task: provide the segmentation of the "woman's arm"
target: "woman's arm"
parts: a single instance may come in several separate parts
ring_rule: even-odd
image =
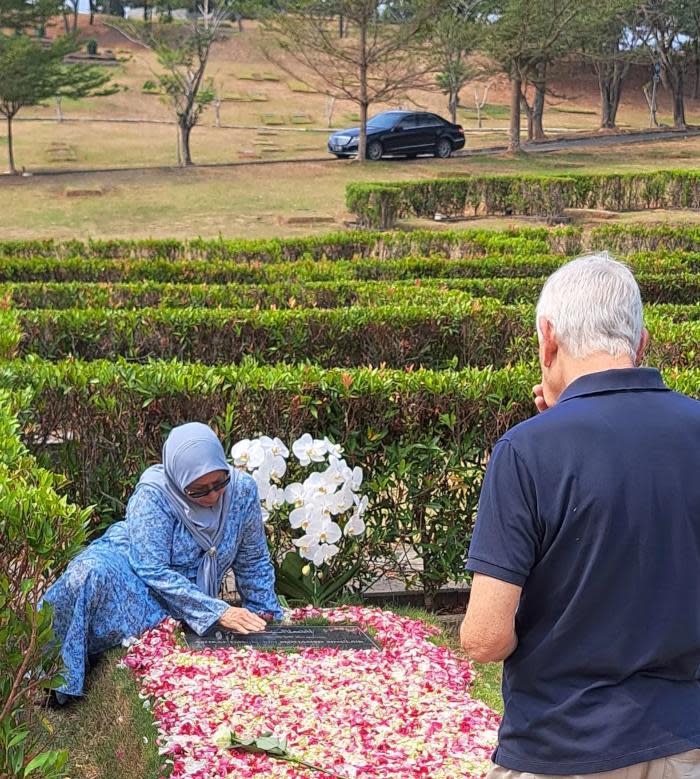
[[[130,539],[129,560],[134,571],[164,603],[170,615],[176,619],[186,621],[194,631],[201,635],[218,620],[229,606],[222,600],[208,596],[184,576],[170,568],[175,517],[162,505],[158,494],[149,487],[141,487],[131,498],[127,507],[126,517],[128,522]]]
[[[242,503],[239,509],[242,515],[241,543],[232,565],[237,587],[244,606],[257,614],[270,613],[277,619],[281,619],[283,614],[274,590],[275,580],[274,570],[271,562],[263,525],[257,486],[251,478],[247,478],[242,488]]]

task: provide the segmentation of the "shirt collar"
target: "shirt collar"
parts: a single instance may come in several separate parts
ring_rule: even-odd
[[[612,392],[635,390],[656,390],[671,391],[664,383],[659,371],[654,368],[624,368],[622,369],[613,369],[587,374],[576,379],[564,390],[558,399],[558,403],[577,397]]]

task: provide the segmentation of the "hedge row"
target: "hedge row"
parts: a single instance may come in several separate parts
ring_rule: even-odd
[[[391,281],[331,281],[311,282],[295,281],[266,284],[179,284],[155,282],[130,283],[114,282],[20,282],[0,284],[0,299],[7,306],[20,309],[109,308],[138,309],[148,307],[175,308],[339,308],[357,305],[369,306],[403,302],[422,303],[449,296],[493,297],[505,303],[535,303],[547,277],[536,276],[527,278],[428,278]],[[700,300],[700,274],[676,273],[662,274],[637,273],[636,278],[646,303],[691,304]]]
[[[88,513],[69,504],[56,492],[63,487],[63,479],[39,467],[20,439],[16,414],[17,400],[4,389],[0,394],[0,549],[0,731],[0,777],[60,777],[67,758],[66,751],[52,751],[50,731],[38,723],[43,693],[61,683],[61,662],[52,631],[50,609],[36,610],[48,583],[68,562],[84,542]]]
[[[187,260],[232,261],[239,263],[261,263],[327,259],[332,260],[365,258],[396,259],[411,255],[441,254],[452,259],[493,254],[551,253],[573,255],[591,250],[606,249],[625,254],[643,251],[671,250],[700,251],[700,226],[644,226],[610,225],[585,231],[580,228],[526,228],[495,231],[474,229],[441,231],[381,232],[346,232],[308,238],[253,240],[195,239],[187,241],[168,239],[133,240],[99,240],[58,242],[53,240],[0,241],[0,259],[45,259],[156,260],[179,261]],[[460,179],[418,183],[440,195],[475,179]],[[350,185],[361,201],[382,185]]]
[[[292,309],[273,311],[187,309],[91,310],[33,310],[4,313],[3,332],[8,356],[14,343],[20,355],[34,354],[52,360],[73,356],[84,360],[125,358],[141,362],[151,359],[172,359],[214,364],[239,363],[250,356],[263,364],[312,362],[325,367],[382,366],[401,368],[409,366],[437,369],[490,365],[499,368],[524,359],[536,359],[533,306],[507,306],[491,299],[465,299],[442,304],[377,306],[373,308],[327,309]],[[700,365],[700,353],[695,352],[700,339],[699,306],[662,308],[662,314],[647,310],[647,322],[652,338],[648,359],[654,365],[687,367]]]
[[[163,436],[171,426],[195,419],[207,421],[217,429],[227,448],[237,439],[271,433],[289,442],[305,431],[343,444],[349,463],[363,467],[367,478],[362,486],[369,498],[368,532],[361,545],[362,578],[369,581],[379,567],[410,584],[417,574],[391,555],[400,543],[424,561],[421,585],[433,590],[451,580],[464,580],[463,557],[467,547],[482,474],[491,447],[507,428],[533,414],[531,387],[539,375],[533,367],[520,365],[500,371],[471,369],[460,371],[325,370],[309,365],[267,367],[254,365],[217,367],[173,362],[144,365],[105,361],[52,363],[33,358],[0,365],[0,386],[31,391],[31,402],[24,424],[33,448],[71,476],[71,496],[84,504],[95,504],[103,525],[122,517],[126,500],[144,466],[159,460]],[[665,377],[673,387],[695,396],[700,395],[700,370],[668,370]],[[285,551],[290,541],[270,529],[274,554]]]
[[[346,205],[364,227],[390,229],[399,217],[413,216],[432,218],[437,212],[450,215],[489,214],[557,216],[567,208],[592,208],[624,211],[654,208],[700,208],[700,173],[689,171],[657,171],[648,173],[637,173],[553,176],[516,175],[478,176],[405,182],[377,183],[349,183],[346,188]]]
[[[565,256],[543,254],[539,255],[512,255],[505,260],[500,254],[476,259],[446,259],[440,256],[408,257],[397,260],[366,259],[362,260],[304,261],[263,265],[249,265],[232,262],[187,263],[162,260],[137,260],[119,263],[107,260],[8,259],[0,262],[0,282],[29,282],[33,281],[56,282],[78,281],[87,282],[146,282],[200,284],[267,284],[297,282],[320,282],[350,280],[406,280],[420,278],[517,278],[548,275],[568,260]],[[700,271],[700,253],[671,252],[667,253],[639,253],[625,257],[625,262],[638,273],[696,273]]]
[[[0,241],[0,258],[12,259],[19,258],[129,260],[206,261],[231,261],[239,263],[265,263],[323,259],[334,260],[360,258],[397,259],[410,254],[444,253],[453,257],[554,252],[569,254],[580,251],[581,231],[573,228],[550,230],[542,227],[497,231],[473,229],[440,233],[430,230],[391,234],[353,231],[301,238],[246,240],[206,239],[178,240],[174,239],[59,241],[50,240],[20,240]]]

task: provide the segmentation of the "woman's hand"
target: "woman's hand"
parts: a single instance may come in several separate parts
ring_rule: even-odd
[[[219,624],[225,628],[239,633],[246,634],[253,632],[260,632],[264,630],[267,623],[260,617],[244,608],[229,607],[219,619]]]

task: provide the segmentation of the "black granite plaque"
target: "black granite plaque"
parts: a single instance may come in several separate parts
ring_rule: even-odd
[[[235,647],[251,647],[255,649],[276,649],[289,650],[307,648],[336,648],[344,650],[368,650],[380,648],[378,644],[358,626],[352,625],[313,626],[309,625],[269,625],[263,632],[242,634],[215,626],[201,637],[189,629],[185,629],[185,639],[189,647],[193,649]]]

